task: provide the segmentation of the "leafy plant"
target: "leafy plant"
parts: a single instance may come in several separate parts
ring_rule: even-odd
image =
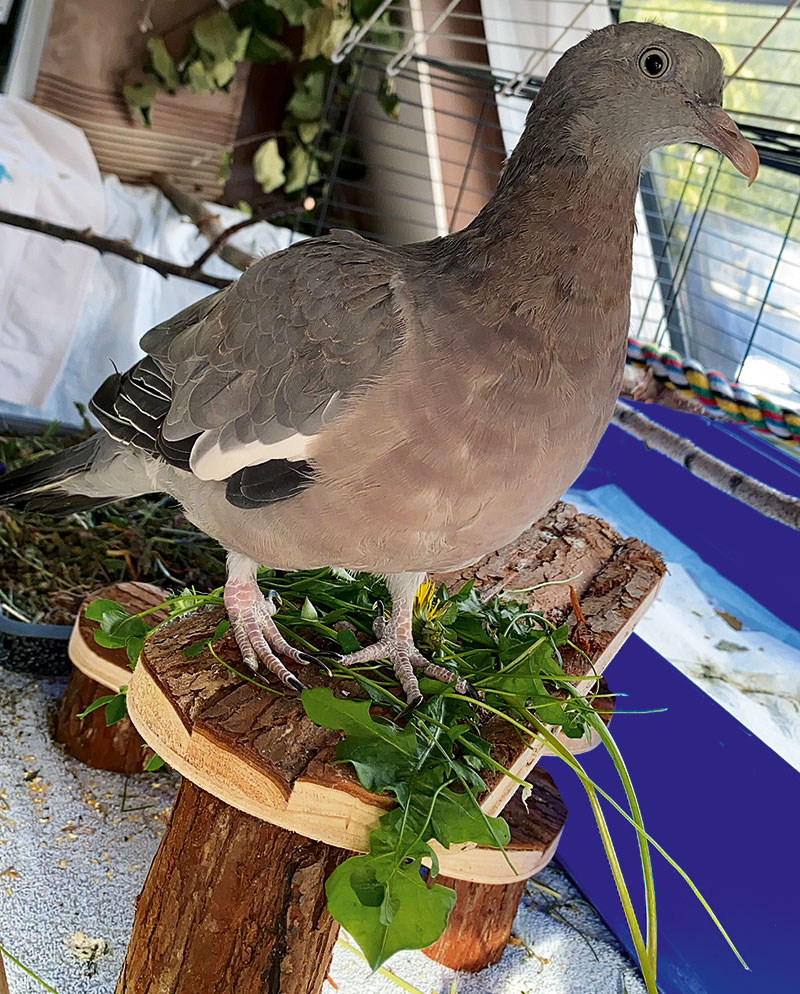
[[[149,37],[143,70],[154,79],[154,83],[131,83],[122,90],[135,120],[146,126],[150,125],[152,109],[159,92],[172,95],[182,88],[198,94],[228,90],[240,63],[295,63],[294,90],[286,105],[286,115],[279,133],[269,136],[256,148],[252,162],[254,176],[266,194],[281,189],[290,196],[321,182],[326,174],[331,136],[321,118],[330,76],[332,57],[353,26],[371,18],[380,0],[281,0],[245,0],[229,11],[220,10],[198,17],[180,54],[171,53],[162,37]],[[397,99],[385,78],[379,85],[377,101],[392,117],[397,115]],[[396,44],[397,36],[391,28],[389,11],[380,16],[374,29],[382,32],[383,45]],[[230,170],[230,153],[224,153],[220,168],[220,180],[226,180]],[[337,79],[346,86],[350,75],[349,66],[339,68]],[[292,48],[292,29],[302,29],[302,43]]]
[[[351,694],[355,682],[367,699],[339,698],[328,687],[304,691],[301,699],[309,719],[322,726],[344,732],[336,756],[351,765],[365,790],[391,794],[398,804],[384,815],[370,837],[369,852],[346,859],[328,879],[326,889],[331,914],[355,937],[373,970],[399,949],[425,948],[443,932],[455,892],[435,882],[438,868],[433,840],[443,846],[471,842],[504,850],[510,836],[504,819],[487,817],[478,805],[486,770],[498,771],[526,786],[491,756],[492,746],[480,733],[485,716],[508,723],[523,744],[541,740],[574,771],[587,791],[649,994],[656,994],[656,913],[649,849],[652,845],[680,873],[741,961],[734,945],[692,881],[645,830],[635,791],[615,741],[592,705],[593,692],[580,694],[561,665],[560,648],[570,643],[567,628],[555,626],[523,605],[498,598],[482,605],[470,583],[452,595],[429,584],[422,586],[414,604],[414,638],[430,658],[468,680],[481,699],[457,693],[451,684],[423,678],[424,703],[402,725],[397,721],[405,710],[392,671],[382,662],[348,669],[334,665],[334,675]],[[259,582],[281,593],[282,605],[274,620],[283,633],[311,652],[334,647],[346,652],[360,645],[358,637],[370,638],[376,603],[387,599],[386,587],[379,578],[325,569],[288,573],[260,570]],[[557,729],[576,737],[592,727],[610,754],[626,793],[627,810],[594,782],[553,732]],[[645,891],[645,928],[640,927],[602,807],[602,800],[611,805],[637,832]],[[138,625],[120,618],[121,606],[105,601],[96,638],[117,638],[120,649],[140,637]],[[164,603],[172,617],[206,604],[222,605],[222,588],[205,595],[187,589]],[[228,630],[222,621],[210,638],[183,649],[192,656],[205,647],[222,663],[212,644]],[[157,607],[136,616],[144,623]],[[268,690],[270,685],[242,675]]]

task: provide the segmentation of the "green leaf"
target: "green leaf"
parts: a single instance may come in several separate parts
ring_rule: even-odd
[[[129,663],[133,666],[137,663],[142,651],[144,643],[144,636],[134,636],[128,638],[126,644],[126,652]]]
[[[420,875],[420,863],[416,860],[400,865],[386,881],[380,881],[372,855],[350,857],[333,872],[325,884],[330,913],[357,941],[371,968],[376,970],[397,951],[424,948],[436,941],[444,930],[456,898],[454,891],[437,883],[430,888]]]
[[[199,18],[194,24],[193,35],[200,49],[209,54],[215,60],[226,60],[241,61],[249,39],[250,28],[239,31],[231,15],[225,11],[218,11],[208,16]]]
[[[483,814],[473,796],[466,793],[457,793],[451,789],[447,788],[440,792],[436,798],[430,822],[430,836],[444,846],[470,842],[489,847],[498,848],[507,846],[510,841],[510,828],[502,817],[489,817]]]
[[[296,80],[295,92],[286,105],[286,109],[297,121],[315,122],[319,121],[323,108],[326,74],[322,71],[308,72],[302,79]]]
[[[147,49],[149,53],[151,66],[169,92],[173,93],[177,90],[180,84],[178,72],[174,61],[166,47],[164,40],[159,37],[151,37],[147,42]]]
[[[320,181],[322,176],[317,159],[302,145],[295,145],[289,152],[285,190],[287,194],[297,192]]]
[[[303,45],[301,56],[302,60],[311,60],[321,55],[329,61],[352,26],[352,20],[345,9],[330,10],[326,7],[308,9],[303,17],[304,32]]]
[[[100,708],[105,706],[115,699],[119,695],[105,695],[98,698],[94,701],[83,711],[76,715],[77,718],[83,720],[91,713]]]
[[[370,702],[337,699],[329,688],[320,687],[302,691],[302,703],[311,721],[326,728],[345,731],[346,737],[337,747],[337,756],[352,763],[361,782],[367,790],[378,792],[407,780],[413,771],[419,752],[419,745],[415,729],[410,725],[403,728],[389,721],[374,719],[370,713]]]
[[[123,95],[128,104],[134,119],[149,127],[151,122],[151,110],[157,94],[157,87],[153,84],[136,83],[123,86]]]
[[[236,62],[232,59],[225,59],[215,62],[211,68],[211,73],[214,83],[220,88],[224,88],[233,78],[236,72]]]
[[[112,635],[97,629],[94,633],[94,642],[104,648],[117,649],[125,648],[126,639]]]
[[[294,54],[288,46],[268,36],[262,32],[256,30],[251,34],[246,54],[247,61],[254,63],[275,63],[283,61],[290,61],[294,60]]]
[[[144,771],[149,772],[154,772],[162,768],[166,765],[164,760],[158,755],[154,753],[147,762],[144,767]]]
[[[231,173],[232,159],[232,153],[228,150],[224,150],[221,154],[219,167],[217,175],[218,182],[222,183],[226,183],[230,177]]]
[[[300,139],[305,145],[310,145],[314,140],[320,129],[320,121],[314,121],[312,122],[298,122],[297,128],[297,132]]]
[[[127,697],[125,693],[120,693],[112,697],[108,702],[106,706],[105,716],[106,726],[111,726],[127,716]]]
[[[127,616],[127,612],[125,608],[117,602],[106,598],[99,598],[89,603],[84,612],[87,619],[100,622],[104,614],[111,612],[118,614]]]
[[[217,641],[225,636],[230,628],[230,621],[227,619],[222,619],[215,627],[211,640],[212,641]]]
[[[303,17],[309,8],[309,4],[308,0],[263,0],[267,5],[281,11],[289,24],[293,26],[298,26],[303,23]]]
[[[301,618],[306,621],[317,620],[319,616],[317,611],[313,604],[307,596],[302,605],[300,613]]]
[[[387,115],[396,120],[399,120],[399,100],[393,82],[385,76],[382,76],[376,94],[378,102]]]
[[[382,0],[351,0],[351,7],[352,13],[355,19],[360,22],[366,21],[375,11],[380,4]]]
[[[252,162],[254,177],[265,193],[270,193],[282,186],[285,182],[284,161],[279,151],[277,139],[271,138],[261,144],[254,155]]]
[[[191,62],[186,69],[187,85],[191,92],[196,93],[213,92],[216,87],[212,70],[207,68],[200,59]]]
[[[354,632],[349,629],[340,629],[336,635],[337,641],[343,653],[349,653],[354,652],[360,649],[360,644]]]
[[[201,654],[205,648],[209,645],[209,639],[203,639],[192,643],[182,648],[182,655],[188,659],[194,658]]]

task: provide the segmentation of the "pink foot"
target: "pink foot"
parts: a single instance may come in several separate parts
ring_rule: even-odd
[[[255,579],[241,579],[230,573],[224,589],[224,602],[234,636],[245,663],[255,672],[262,663],[286,685],[298,691],[305,689],[305,685],[290,672],[278,656],[282,656],[302,665],[317,661],[313,657],[290,646],[278,629],[271,617],[277,610],[279,596],[272,590],[267,598],[260,590]]]

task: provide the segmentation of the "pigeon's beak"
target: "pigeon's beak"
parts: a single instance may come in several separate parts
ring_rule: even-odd
[[[759,167],[759,156],[754,146],[740,132],[736,125],[721,107],[712,105],[695,105],[693,105],[699,119],[699,132],[710,145],[728,158],[737,170],[749,179],[749,186],[755,180]]]

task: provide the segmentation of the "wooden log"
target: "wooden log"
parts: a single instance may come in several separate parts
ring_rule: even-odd
[[[115,994],[214,994],[230,990],[241,994],[318,994],[326,977],[338,928],[326,909],[324,882],[348,852],[278,828],[233,808],[184,779],[167,828],[138,900],[133,933]]]
[[[436,881],[456,890],[457,899],[447,926],[439,940],[424,951],[427,956],[451,969],[476,972],[499,961],[512,933],[515,918],[528,877],[506,885],[479,883],[440,876]],[[511,829],[511,842],[506,850],[512,863],[516,863],[520,853],[537,853],[539,858],[532,875],[545,867],[553,857],[566,819],[567,810],[551,777],[544,770],[533,769],[528,781],[532,790],[526,806],[519,792],[502,812]]]
[[[4,956],[0,951],[0,994],[9,994],[9,989],[4,964]]]
[[[127,717],[109,727],[106,723],[104,708],[98,709],[83,719],[76,717],[99,697],[116,692],[130,681],[131,672],[125,650],[100,647],[94,640],[93,634],[99,624],[85,617],[85,608],[91,601],[102,597],[115,600],[130,611],[137,612],[161,603],[167,595],[158,588],[144,583],[119,583],[96,591],[84,600],[76,618],[68,649],[73,669],[58,708],[55,727],[55,739],[64,746],[70,755],[94,768],[130,774],[142,771],[151,754],[146,748],[143,740]]]

